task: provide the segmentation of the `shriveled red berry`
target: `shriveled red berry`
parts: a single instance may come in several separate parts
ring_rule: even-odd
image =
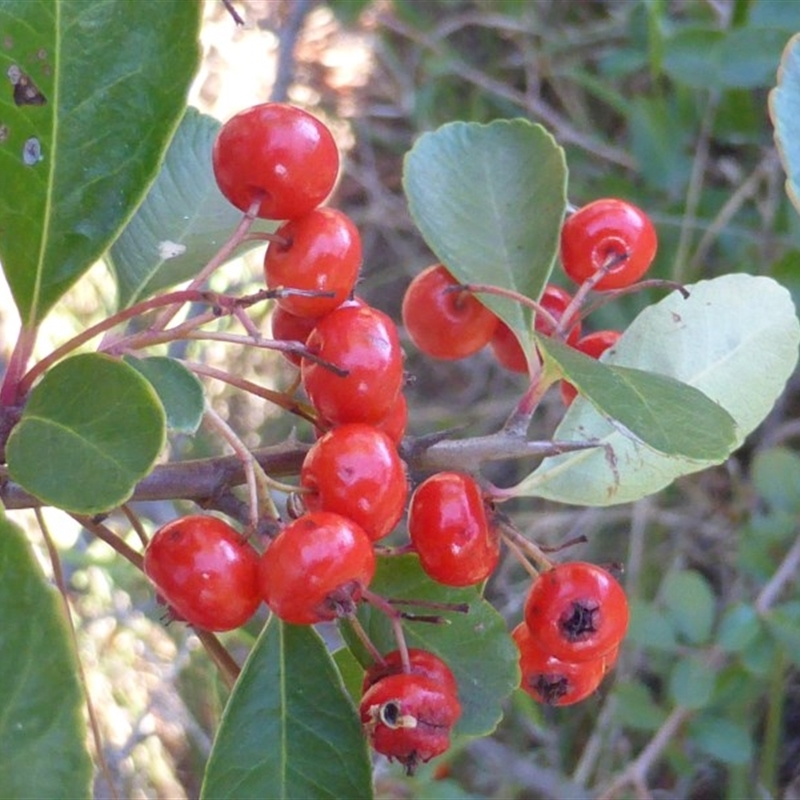
[[[459,359],[474,354],[488,343],[497,324],[497,316],[467,291],[454,289],[459,284],[442,264],[434,264],[425,269],[412,280],[405,293],[402,306],[403,323],[410,338],[423,353],[439,359]]]
[[[538,641],[531,635],[525,623],[521,623],[511,633],[519,651],[519,662],[521,674],[521,688],[537,702],[554,706],[566,706],[579,702],[594,693],[613,664],[609,664],[609,659],[606,655],[590,661],[578,662],[564,662],[554,657],[542,647]]]
[[[313,624],[352,613],[374,575],[376,563],[371,540],[356,523],[338,514],[321,511],[304,514],[285,527],[271,543],[261,557],[258,572],[258,585],[262,598],[279,618],[293,624]]]
[[[231,203],[242,211],[247,211],[258,195],[264,195],[256,215],[263,218],[279,220],[295,218],[308,213],[325,200],[333,188],[338,173],[339,157],[337,146],[329,129],[318,119],[302,109],[282,103],[265,103],[243,110],[227,121],[219,131],[212,150],[212,160],[215,177],[220,190]]]
[[[606,274],[597,282],[594,289],[601,291],[623,288],[639,280],[649,268],[655,256],[657,248],[657,236],[654,226],[645,212],[633,204],[614,198],[602,198],[589,203],[566,218],[561,230],[561,261],[565,272],[576,283],[581,284],[603,268]]]
[[[305,491],[301,499],[309,511],[330,511],[346,516],[361,526],[370,538],[374,541],[386,536],[395,526],[402,515],[407,495],[407,481],[404,466],[393,441],[376,427],[361,423],[352,423],[336,427],[321,437],[307,453],[301,469],[300,484]]]
[[[500,364],[511,371],[527,374],[528,368],[524,352],[512,330],[503,322],[499,321],[490,341],[490,345],[495,356]],[[572,296],[565,290],[554,284],[547,284],[539,300],[540,305],[558,322],[572,301]],[[536,315],[533,329],[545,336],[551,336],[554,330],[553,323],[542,315]],[[581,326],[580,321],[576,321],[567,332],[566,341],[573,346],[580,336]]]
[[[545,652],[562,661],[575,662],[593,660],[608,653],[619,645],[627,630],[629,619],[628,601],[623,588],[607,570],[587,562],[566,562],[543,572],[533,584],[526,600],[524,610],[525,621],[532,635],[539,643]]]
[[[280,297],[277,302],[280,307],[297,316],[317,318],[323,316],[343,303],[354,288],[362,261],[362,251],[360,235],[353,221],[339,210],[330,208],[318,208],[301,217],[287,221],[276,232],[287,244],[274,241],[269,245],[264,258],[264,270],[268,289],[286,288],[328,293],[332,295],[311,297],[290,294]]]
[[[374,683],[363,695],[359,708],[362,725],[373,749],[391,759],[396,759],[405,767],[407,774],[413,774],[417,766],[444,752],[449,748],[451,731],[461,714],[460,704],[456,696],[434,680],[420,675],[400,673],[388,676]]]
[[[297,316],[286,311],[279,304],[273,308],[271,315],[271,326],[273,339],[281,341],[294,341],[304,344],[317,322],[317,319]],[[281,351],[282,355],[293,364],[299,367],[301,362],[301,356],[297,353],[286,351]]]
[[[576,349],[593,358],[599,359],[602,354],[616,344],[621,336],[620,331],[604,330],[589,334],[581,338],[573,345]],[[566,381],[561,381],[561,394],[564,404],[568,406],[572,403],[578,393],[574,386]]]
[[[454,676],[448,665],[440,658],[430,651],[418,648],[409,648],[408,653],[410,665],[410,674],[418,675],[433,680],[450,694],[454,696],[458,696],[458,685]],[[403,672],[402,658],[399,650],[395,650],[383,656],[384,662],[373,664],[365,673],[362,685],[362,694],[366,692],[370,687],[387,676],[399,674]]]
[[[469,475],[455,472],[440,472],[423,481],[412,494],[408,514],[408,527],[409,535],[425,572],[436,581],[448,586],[467,586],[485,580],[494,570],[499,560],[499,534],[490,518],[480,487]]]
[[[180,618],[197,627],[213,631],[223,631],[236,628],[247,622],[257,609],[261,599],[257,584],[258,554],[242,535],[221,519],[203,515],[191,515],[173,521],[159,528],[151,539],[144,553],[144,571],[163,598]]]
[[[347,375],[339,376],[323,364],[304,357],[301,363],[302,384],[311,402],[323,419],[334,424],[353,422],[379,423],[392,409],[403,382],[403,358],[396,327],[388,316],[371,307],[346,304],[323,317],[307,339],[306,347],[321,359],[345,371]]]

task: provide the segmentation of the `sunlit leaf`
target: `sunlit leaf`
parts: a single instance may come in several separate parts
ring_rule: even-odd
[[[775,139],[785,172],[787,176],[786,190],[796,210],[800,213],[800,34],[793,36],[784,49],[778,74],[778,84],[769,94],[769,110],[775,130]]]
[[[107,0],[72,2],[45,0],[4,0],[0,5],[3,75],[17,79],[14,87],[7,83],[0,95],[0,170],[3,186],[0,196],[0,259],[22,319],[30,328],[40,321],[59,298],[108,247],[145,192],[180,117],[199,58],[198,33],[202,6],[183,0],[160,0],[154,3]],[[36,87],[39,99],[20,102],[17,89],[21,81]]]
[[[734,273],[690,286],[690,298],[684,299],[677,291],[644,310],[632,323],[612,350],[603,358],[603,362],[662,374],[697,388],[727,411],[736,422],[736,436],[729,449],[733,452],[770,411],[796,365],[800,340],[800,324],[789,292],[769,278]],[[669,485],[677,477],[706,468],[724,459],[695,460],[665,455],[645,446],[618,427],[589,402],[579,397],[572,405],[553,436],[560,440],[596,440],[607,446],[549,458],[515,488],[515,494],[539,496],[580,505],[607,505],[635,500]],[[678,417],[673,424],[683,425]]]
[[[20,422],[13,430],[7,445],[7,460],[12,479],[47,504],[78,513],[90,514],[108,510],[125,501],[133,491],[136,483],[149,472],[165,441],[165,412],[151,384],[136,370],[122,362],[100,354],[80,354],[54,366],[31,393]]]
[[[403,183],[412,216],[429,247],[456,278],[463,283],[483,283],[511,289],[529,298],[538,298],[551,272],[558,247],[560,228],[566,205],[566,165],[563,151],[543,127],[521,119],[484,124],[453,122],[420,137],[405,159]],[[530,347],[530,312],[509,301],[488,295],[478,295],[480,300],[498,313]]]
[[[208,764],[200,796],[206,800],[249,800],[253,798],[311,800],[372,797],[370,762],[360,720],[323,641],[311,627],[285,625],[273,617],[264,629],[249,656],[226,707]]]
[[[61,599],[47,583],[21,531],[0,513],[0,620],[0,797],[6,798],[91,798],[92,763],[86,748],[86,728],[83,717],[84,697],[77,675],[78,667]]]
[[[142,374],[154,388],[165,410],[167,425],[172,431],[189,434],[194,433],[201,423],[205,405],[202,386],[196,376],[174,359],[160,355],[141,359],[125,357],[125,362]]]

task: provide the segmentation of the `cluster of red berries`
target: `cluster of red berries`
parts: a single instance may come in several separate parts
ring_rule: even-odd
[[[619,647],[627,630],[629,619],[628,603],[623,589],[610,572],[594,564],[583,562],[566,562],[545,571],[534,581],[524,606],[524,620],[511,633],[519,651],[522,679],[521,688],[539,702],[557,706],[569,705],[583,700],[596,690],[605,675],[615,665]]]
[[[144,570],[175,617],[213,632],[233,629],[247,622],[263,601],[284,622],[303,625],[353,616],[360,601],[380,601],[368,590],[376,569],[375,545],[396,527],[408,505],[407,524],[411,548],[428,576],[447,586],[472,586],[490,577],[499,560],[503,527],[490,499],[470,475],[443,471],[420,482],[409,499],[406,468],[397,450],[405,431],[407,411],[403,393],[403,355],[395,325],[386,315],[352,296],[361,265],[361,243],[355,224],[339,210],[319,207],[333,189],[338,170],[338,153],[329,129],[308,113],[283,104],[263,104],[236,115],[222,127],[213,149],[213,167],[220,190],[235,206],[249,214],[284,221],[267,250],[264,262],[266,284],[277,296],[272,322],[275,339],[296,344],[284,353],[300,368],[301,384],[316,413],[319,437],[305,456],[291,519],[260,553],[246,537],[218,518],[196,515],[175,520],[156,531],[144,553]],[[545,570],[533,585],[526,607],[526,623],[513,634],[520,647],[525,688],[542,702],[565,705],[594,690],[585,674],[599,662],[608,670],[627,623],[625,597],[617,583],[595,579],[605,572],[584,564],[566,564]],[[452,729],[461,713],[456,682],[448,666],[434,653],[406,648],[400,640],[397,651],[376,657],[364,680],[360,710],[364,730],[375,750],[403,763],[409,770],[447,749]],[[434,266],[413,281],[403,304],[403,316],[413,340],[423,339],[425,352],[451,359],[457,343],[459,357],[501,337],[502,323],[467,292],[450,290],[456,283],[442,266]],[[580,323],[564,291],[550,286],[540,302],[552,318],[536,319],[537,331],[562,337],[580,348]],[[616,245],[605,241],[597,246],[605,278],[615,273],[607,260]],[[534,673],[534,648],[559,662]]]
[[[547,284],[540,298],[534,320],[534,331],[542,336],[558,338],[590,357],[598,358],[620,338],[620,332],[605,330],[581,336],[581,303],[590,289],[603,292],[630,287],[645,274],[656,254],[657,238],[654,227],[646,214],[634,205],[618,199],[604,198],[592,202],[569,215],[562,226],[560,252],[561,262],[566,275],[584,289],[577,298],[556,284]],[[435,263],[415,277],[406,291],[402,308],[403,321],[410,338],[421,351],[435,358],[452,360],[467,357],[489,345],[499,363],[508,370],[520,373],[529,372],[528,359],[511,329],[467,290],[460,286],[444,265]],[[565,381],[562,385],[562,399],[568,406],[578,392]]]

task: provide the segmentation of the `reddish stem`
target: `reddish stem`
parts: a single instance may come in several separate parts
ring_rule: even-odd
[[[27,387],[24,383],[24,376],[27,365],[32,353],[37,333],[37,328],[27,328],[23,326],[19,334],[13,351],[10,358],[0,391],[0,405],[7,406],[14,406],[21,402],[27,392]]]

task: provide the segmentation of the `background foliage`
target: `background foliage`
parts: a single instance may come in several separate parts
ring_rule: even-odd
[[[564,3],[482,0],[307,3],[236,3],[249,25],[239,31],[220,3],[207,4],[202,33],[214,36],[192,96],[220,119],[270,94],[309,104],[334,122],[348,157],[335,202],[356,220],[365,242],[364,297],[396,317],[407,280],[434,258],[418,236],[425,214],[406,206],[401,184],[404,156],[420,134],[455,120],[487,122],[521,116],[543,124],[566,150],[571,203],[611,194],[631,199],[649,211],[659,230],[660,248],[655,275],[691,283],[736,271],[776,277],[800,300],[800,233],[797,214],[788,200],[767,108],[783,48],[800,26],[797,4],[774,0]],[[585,533],[590,542],[571,552],[599,562],[623,561],[634,610],[632,629],[614,679],[584,705],[568,709],[543,709],[515,694],[491,738],[460,737],[451,757],[411,779],[379,761],[375,793],[382,797],[605,797],[664,792],[677,797],[797,796],[800,790],[800,598],[796,576],[800,555],[800,457],[796,454],[799,379],[795,375],[775,408],[732,459],[636,503],[604,508],[574,508],[539,500],[516,500],[512,512],[518,525],[548,545]],[[196,797],[227,692],[194,639],[179,627],[162,628],[159,609],[141,576],[69,518],[47,516],[60,548],[108,771],[95,776],[95,796],[109,797],[109,779],[124,797]],[[168,169],[158,176],[163,206],[143,207],[107,260],[123,288],[113,297],[109,272],[90,271],[40,338],[41,349],[156,287],[150,280],[165,254],[156,246],[198,228],[231,225],[211,188],[201,185],[187,198],[173,198]],[[94,41],[87,26],[86,41],[66,38],[65,72],[51,80],[34,75],[51,104],[16,108],[11,124],[44,124],[42,162],[7,167],[31,133],[0,150],[0,168],[16,182],[5,198],[23,196],[40,204],[55,191],[82,221],[85,177],[59,173],[61,147],[84,165],[92,150],[108,157],[108,142],[82,142],[34,117],[77,89],[97,99],[98,114],[122,105],[107,94],[105,63],[119,62],[118,85],[124,89],[125,64],[148,53],[95,53],[92,75],[80,66]],[[465,424],[470,435],[496,430],[523,385],[482,354],[462,364],[431,363],[409,350],[411,434]],[[198,19],[176,19],[149,56],[167,65],[146,101],[164,104],[162,140],[178,125],[175,74],[187,75]],[[210,401],[252,445],[281,441],[292,423],[260,403],[211,383]],[[63,220],[53,219],[51,228],[30,231],[33,240],[2,245],[40,254],[41,296],[26,286],[11,287],[27,321],[38,320],[77,274],[56,274],[46,245]],[[254,626],[225,638],[234,654],[268,664],[272,690],[282,679],[276,641],[290,658],[300,644],[318,654],[317,669],[331,669],[320,642],[287,641],[278,625]],[[258,352],[191,345],[190,356],[280,386],[287,378],[279,359]],[[509,560],[487,586],[487,597],[509,624],[518,622],[528,577]],[[4,522],[2,562],[17,565],[0,607],[25,599],[25,577],[38,569],[12,526]],[[598,327],[625,328],[639,310],[660,297],[652,292],[610,305],[592,317]],[[126,192],[122,206],[90,194],[110,240],[140,199]],[[257,257],[232,266],[218,279],[227,289],[245,291],[259,284]],[[220,450],[203,432],[195,439],[170,436],[172,455],[200,457]],[[487,469],[493,481],[510,487],[528,475],[533,464],[508,462]],[[53,18],[43,9],[47,49],[88,19]],[[225,66],[239,85],[253,72],[255,58],[275,57],[261,81],[235,93],[222,83]],[[146,213],[161,221],[178,207],[182,233],[136,232]],[[200,419],[198,410],[167,404],[169,428],[190,433]],[[64,632],[59,605],[33,592],[37,619]],[[175,506],[160,502],[136,506],[153,527],[175,516]],[[550,437],[561,412],[556,396],[539,417],[539,437]],[[101,118],[92,123],[123,148],[126,121]],[[214,121],[202,118],[188,149],[206,153]],[[34,758],[9,723],[0,734],[20,760]],[[67,712],[79,713],[78,688],[55,683]],[[231,780],[212,760],[205,795]],[[166,421],[154,421],[150,447],[157,449]],[[339,651],[336,661],[345,677],[358,671]],[[77,753],[73,775],[85,781],[87,766]],[[35,191],[25,182],[40,171],[49,177]],[[741,316],[762,328],[756,303]],[[170,259],[177,281],[192,266]],[[145,249],[153,260],[131,259],[129,247]],[[153,145],[149,168],[154,175],[161,151]],[[495,723],[473,717],[473,734]],[[132,364],[123,379],[142,388]],[[59,664],[71,665],[73,653],[53,653]],[[230,715],[222,723],[236,731],[243,722]],[[236,691],[262,693],[248,679]],[[80,515],[109,502],[89,500]],[[144,467],[131,466],[128,487]],[[77,4],[42,4],[73,11]],[[465,647],[456,628],[453,647]],[[31,533],[40,554],[46,544]],[[13,679],[0,692],[16,692]]]

